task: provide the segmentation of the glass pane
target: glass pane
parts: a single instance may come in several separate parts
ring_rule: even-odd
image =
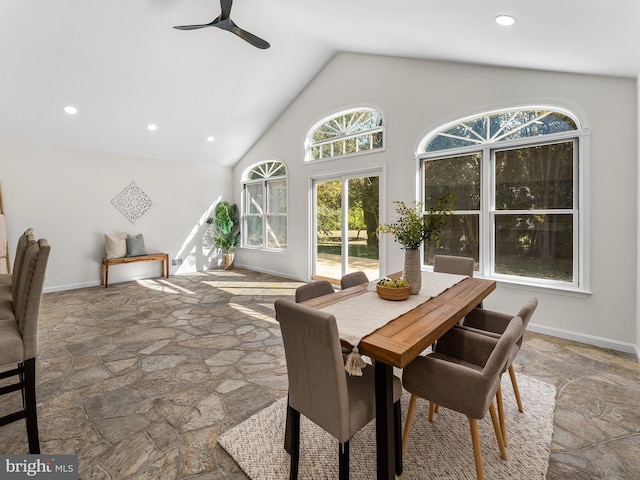
[[[365,135],[357,137],[356,142],[357,140],[357,147],[359,151],[371,150],[371,139],[372,139],[371,135]]]
[[[277,180],[275,181],[271,181],[267,183],[268,211],[269,214],[285,214],[287,211],[286,182],[285,180]]]
[[[383,142],[383,136],[382,132],[377,132],[372,134],[373,136],[373,148],[382,148]]]
[[[480,210],[480,163],[481,155],[478,153],[469,155],[424,161],[425,206],[427,209],[434,205],[436,200],[450,192],[456,192],[456,197],[454,203],[454,210]]]
[[[348,231],[348,246],[347,273],[359,270],[364,272],[371,281],[379,277],[379,246],[378,237],[376,233],[379,225],[379,176],[349,179],[348,183]]]
[[[341,155],[344,153],[345,143],[344,145],[344,140],[332,143],[332,155],[334,156]]]
[[[424,251],[425,256],[424,261],[425,265],[433,265],[433,259],[436,254],[473,257],[475,261],[476,270],[478,269],[479,261],[479,214],[467,214],[463,215],[452,215],[449,219],[449,226],[439,235],[440,243],[437,247],[433,245],[425,246]]]
[[[496,210],[563,209],[573,209],[573,158],[574,143],[570,141],[556,144],[546,145],[496,152]]]
[[[316,206],[317,244],[315,274],[322,277],[340,279],[342,274],[341,270],[342,246],[342,181],[317,182],[316,186],[317,202]]]
[[[263,187],[262,183],[257,183],[255,184],[250,184],[246,185],[247,199],[247,213],[252,214],[256,214],[261,215],[263,212]]]
[[[286,249],[287,245],[287,220],[286,216],[267,216],[267,248],[282,249]]]
[[[321,158],[329,158],[333,155],[332,152],[332,145],[330,144],[325,144],[323,145],[322,146],[322,153]]]
[[[245,232],[246,245],[256,247],[262,247],[263,243],[263,238],[262,220],[260,216],[245,216]]]
[[[495,215],[495,272],[500,274],[513,275],[535,278],[573,282],[573,215]]]
[[[320,146],[315,146],[311,148],[311,158],[314,159],[319,159],[321,154]]]
[[[354,137],[345,140],[345,154],[349,154],[357,152],[356,147],[356,138]]]

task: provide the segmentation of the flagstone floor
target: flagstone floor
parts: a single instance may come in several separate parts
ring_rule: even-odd
[[[97,287],[45,294],[41,311],[38,366],[38,397],[41,446],[44,453],[78,453],[80,479],[245,479],[244,474],[216,442],[218,435],[287,394],[286,368],[278,325],[273,321],[273,303],[276,298],[290,298],[300,283],[246,270],[214,271],[111,285],[108,289]],[[554,384],[558,389],[551,457],[547,478],[551,480],[570,479],[638,479],[640,474],[640,369],[633,356],[528,332],[515,370]],[[23,421],[0,428],[0,454],[22,454],[28,452]],[[0,415],[6,414],[21,400],[17,393],[0,400]]]

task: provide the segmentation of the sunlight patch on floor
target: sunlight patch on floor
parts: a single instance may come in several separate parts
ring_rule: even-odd
[[[258,295],[285,296],[294,295],[296,288],[300,286],[301,282],[249,282],[219,281],[210,281],[204,280],[201,282],[224,291],[233,295]]]
[[[244,305],[230,302],[229,305],[230,307],[239,312],[250,317],[271,323],[278,324],[274,317],[265,314],[257,311]]]

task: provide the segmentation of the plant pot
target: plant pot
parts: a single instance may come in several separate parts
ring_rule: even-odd
[[[223,255],[223,269],[228,270],[229,270],[233,269],[234,253],[226,253],[224,254]]]
[[[410,285],[411,289],[410,291],[411,295],[415,295],[419,293],[421,288],[421,273],[420,250],[416,249],[405,249],[405,258],[404,263],[403,276]]]

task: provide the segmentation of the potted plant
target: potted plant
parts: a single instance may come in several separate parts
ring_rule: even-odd
[[[226,270],[233,268],[234,252],[239,240],[240,232],[240,226],[239,213],[237,205],[226,202],[220,202],[215,206],[214,216],[207,219],[207,223],[211,225],[211,236],[213,240],[213,245],[221,251],[223,255],[223,268]]]
[[[411,294],[418,294],[421,288],[421,263],[419,255],[420,248],[423,243],[438,243],[438,236],[447,225],[448,217],[451,213],[455,192],[451,192],[438,199],[430,209],[428,215],[423,215],[422,202],[414,202],[411,207],[400,201],[392,202],[397,205],[396,210],[400,218],[394,223],[380,225],[379,229],[380,233],[393,235],[395,241],[399,243],[405,251],[405,259],[403,276],[411,286]]]

